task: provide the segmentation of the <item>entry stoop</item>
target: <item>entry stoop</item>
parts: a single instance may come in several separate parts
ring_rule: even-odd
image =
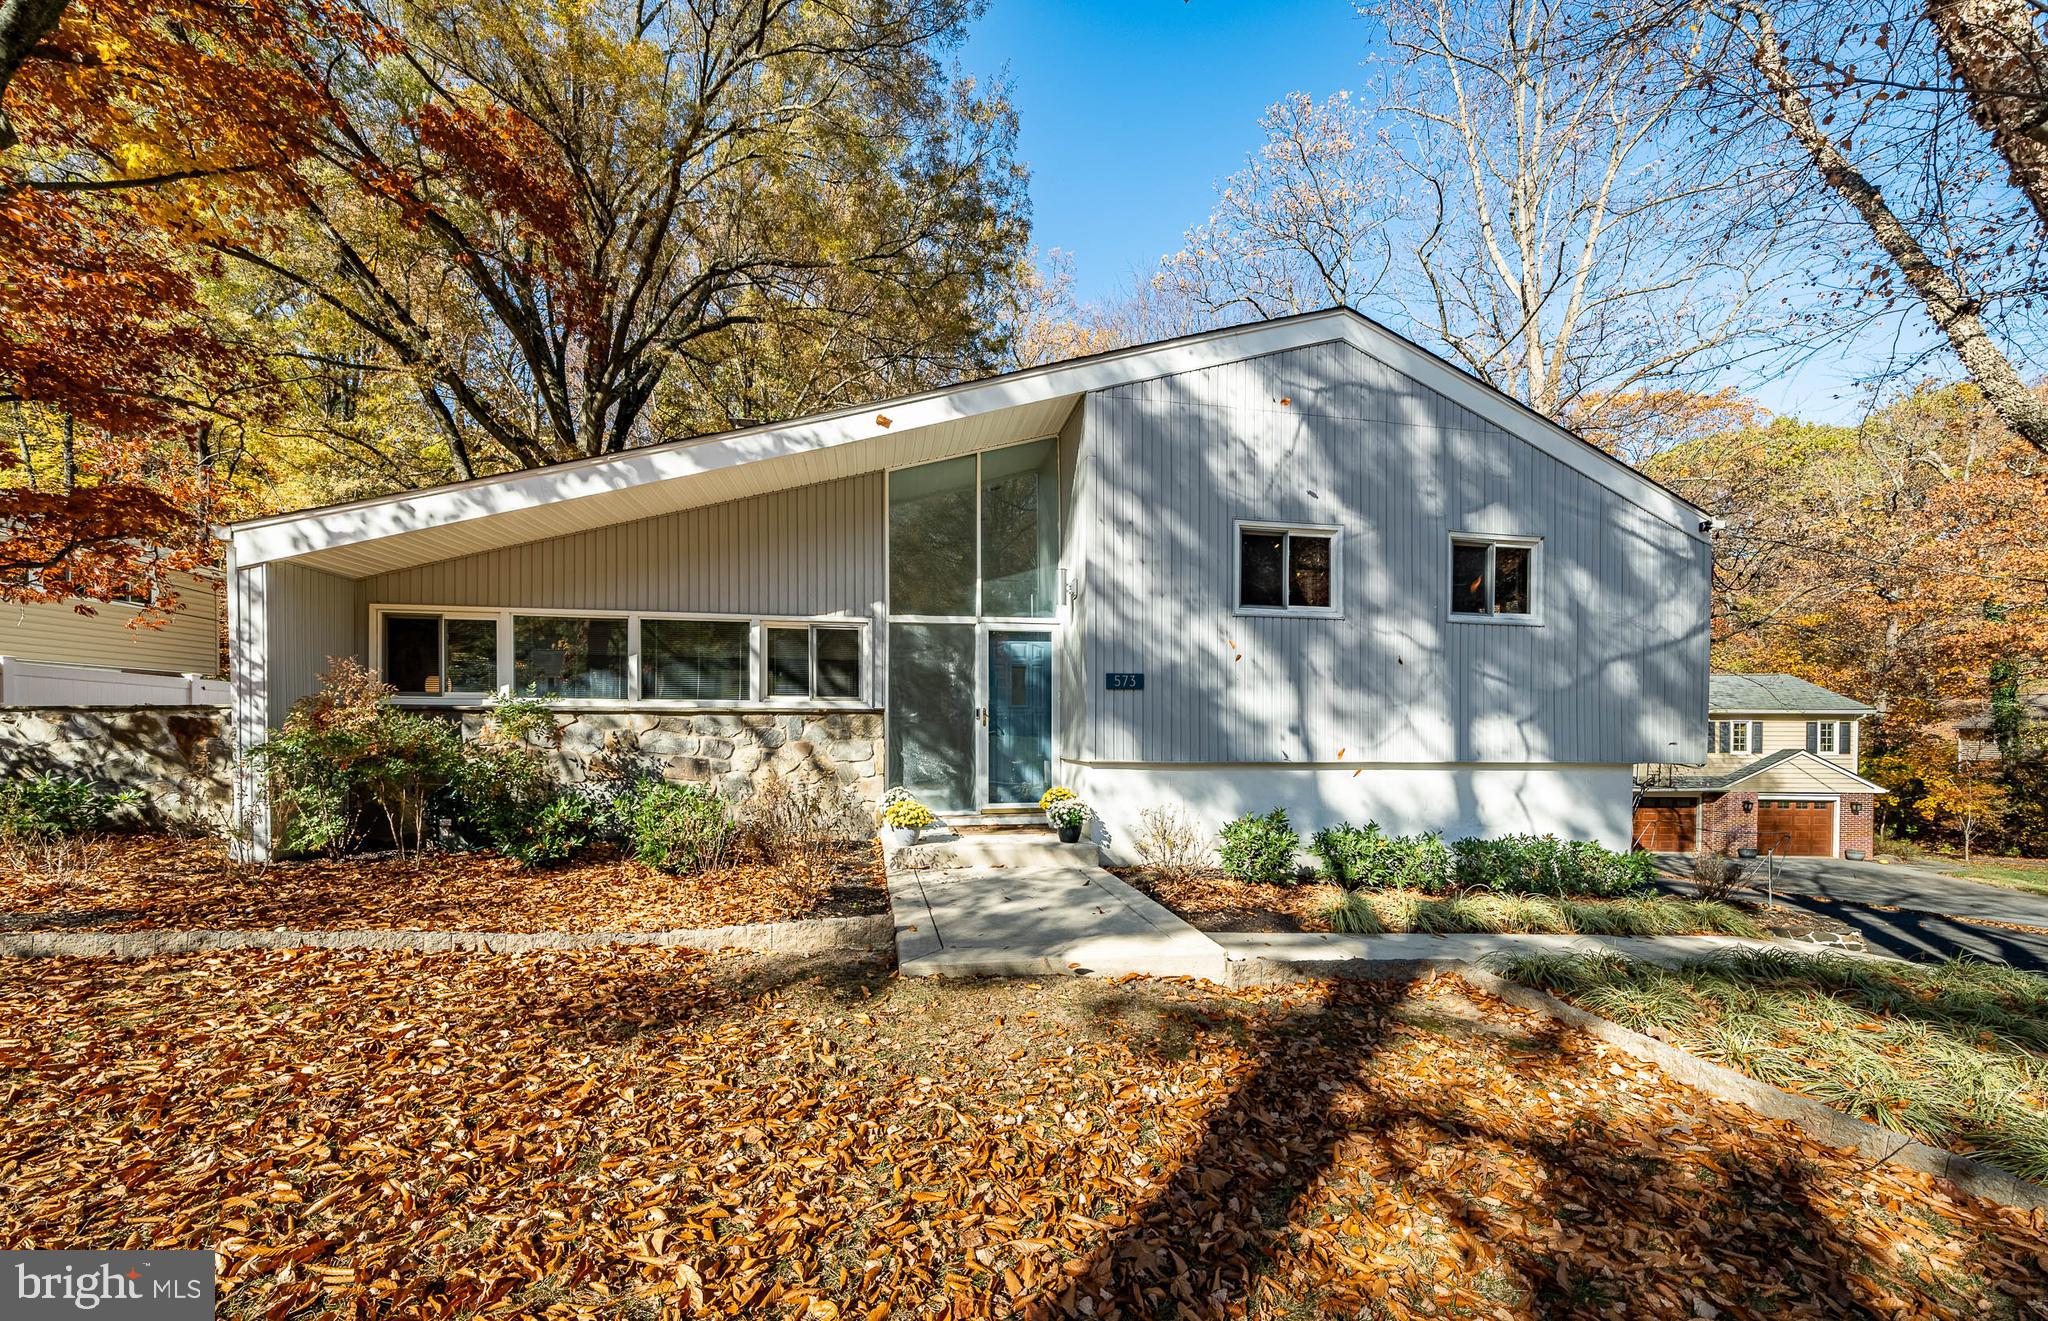
[[[1228,954],[1216,941],[1101,868],[1093,843],[1061,844],[1051,832],[1005,832],[993,834],[943,835],[887,854],[889,890],[900,972],[907,976],[961,976],[1132,975],[1195,977],[1225,983]]]
[[[940,870],[956,870],[964,868],[1017,869],[1044,867],[1097,867],[1100,863],[1099,847],[1092,841],[1084,839],[1072,844],[1061,843],[1054,832],[1048,830],[1008,829],[1000,831],[961,833],[954,831],[924,834],[916,844],[887,851],[892,872],[900,856],[903,865]]]

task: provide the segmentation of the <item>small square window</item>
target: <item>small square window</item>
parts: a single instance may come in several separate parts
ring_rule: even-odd
[[[1336,531],[1328,528],[1292,528],[1240,525],[1238,529],[1237,564],[1237,608],[1242,612],[1336,615],[1339,595],[1336,555]]]
[[[1460,536],[1452,538],[1449,567],[1449,611],[1455,617],[1491,619],[1508,622],[1535,622],[1537,540],[1525,539],[1496,539]]]
[[[767,695],[772,698],[813,698],[823,700],[857,700],[861,694],[861,640],[859,628],[842,626],[768,626],[767,631]]]

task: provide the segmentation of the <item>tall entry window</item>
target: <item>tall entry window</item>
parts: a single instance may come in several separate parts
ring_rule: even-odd
[[[1051,634],[1043,621],[1036,633],[995,626],[1056,619],[1060,607],[1057,442],[1050,438],[894,471],[889,479],[888,777],[937,810],[955,811],[1036,799],[1050,781]]]

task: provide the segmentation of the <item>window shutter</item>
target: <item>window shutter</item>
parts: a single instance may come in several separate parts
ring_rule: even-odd
[[[1818,732],[1819,722],[1808,721],[1806,725],[1806,751],[1813,753],[1818,753]]]
[[[1761,721],[1752,721],[1751,726],[1749,747],[1751,756],[1762,756],[1762,736],[1763,726]]]
[[[1725,753],[1730,752],[1730,738],[1731,722],[1723,721],[1717,724],[1718,736],[1718,752]]]
[[[1853,722],[1847,721],[1840,721],[1838,725],[1836,744],[1837,754],[1846,757],[1851,755],[1853,751],[1851,742],[1853,726]]]

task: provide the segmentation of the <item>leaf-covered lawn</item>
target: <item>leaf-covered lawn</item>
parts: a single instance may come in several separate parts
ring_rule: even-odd
[[[641,949],[549,955],[298,953],[12,964],[0,969],[0,1049],[7,1122],[0,1134],[0,1239],[13,1247],[213,1247],[222,1253],[226,1316],[1076,1315],[1437,1316],[2015,1316],[2048,1285],[2048,1229],[2027,1217],[1949,1198],[1933,1182],[1818,1147],[1793,1130],[1678,1088],[1647,1067],[1546,1021],[1471,1000],[1456,981],[1241,993],[1162,983],[900,981],[882,970]]]
[[[0,861],[0,930],[252,929],[343,930],[394,929],[533,931],[663,930],[885,913],[888,905],[879,848],[870,844],[845,847],[819,870],[741,862],[697,875],[671,876],[616,854],[602,854],[555,868],[527,868],[492,852],[291,861],[260,868],[231,864],[218,842],[161,836],[115,836],[87,845],[94,866],[62,873]]]
[[[1928,859],[1941,872],[1963,879],[1983,882],[2035,894],[2048,894],[2048,860],[2011,858],[1987,859],[1980,857],[1967,863],[1958,858]]]

